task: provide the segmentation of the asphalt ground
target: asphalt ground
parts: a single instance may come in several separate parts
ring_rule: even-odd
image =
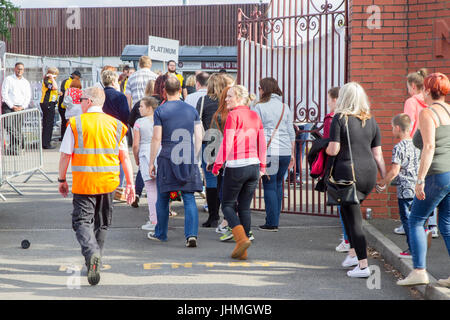
[[[0,191],[8,201],[0,203],[0,299],[196,299],[235,299],[355,300],[409,300],[422,298],[409,289],[397,286],[395,271],[385,268],[385,261],[376,254],[370,256],[369,261],[373,274],[370,279],[351,279],[340,265],[346,255],[335,251],[342,233],[339,220],[335,218],[282,214],[279,232],[266,232],[258,230],[257,226],[264,223],[265,213],[252,212],[252,230],[255,236],[247,261],[239,261],[229,258],[234,246],[233,242],[222,243],[214,229],[199,227],[198,248],[186,248],[183,227],[184,223],[182,203],[176,203],[174,208],[179,215],[170,219],[169,242],[160,243],[148,240],[144,231],[139,228],[146,221],[148,210],[145,197],[140,200],[140,207],[136,209],[122,203],[115,203],[112,224],[106,239],[100,283],[96,286],[90,286],[87,281],[83,257],[71,226],[71,198],[62,199],[57,190],[57,182],[51,183],[37,173],[24,185],[24,177],[16,177],[13,182],[25,194],[21,197],[5,184]],[[57,149],[44,151],[44,171],[56,181],[59,156]],[[199,217],[200,224],[206,220],[207,214],[202,211],[204,200],[198,197]],[[21,249],[21,243],[26,238],[32,245],[27,249]]]

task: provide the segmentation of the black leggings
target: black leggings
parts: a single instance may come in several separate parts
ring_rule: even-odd
[[[341,215],[348,238],[350,243],[350,247],[354,249],[359,260],[367,259],[367,249],[366,240],[362,228],[362,215],[359,203],[358,205],[342,205],[340,208]]]

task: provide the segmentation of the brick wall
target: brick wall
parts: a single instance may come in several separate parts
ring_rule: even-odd
[[[404,101],[409,97],[406,86],[406,75],[425,66],[431,72],[440,71],[450,76],[450,0],[349,0],[349,81],[357,81],[364,87],[371,101],[371,108],[382,132],[382,139],[383,151],[387,167],[389,170],[392,148],[396,142],[392,135],[391,120],[394,115],[403,112]],[[398,218],[398,211],[395,187],[390,187],[386,193],[380,194],[373,192],[363,205],[373,209],[373,217],[386,218]],[[379,10],[379,29],[376,25],[377,11],[367,12],[369,6]]]

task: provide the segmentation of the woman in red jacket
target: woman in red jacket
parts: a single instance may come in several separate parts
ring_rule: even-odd
[[[262,122],[258,114],[250,109],[247,104],[252,100],[246,88],[237,84],[228,90],[226,101],[227,107],[230,111],[225,124],[223,139],[211,173],[217,176],[222,166],[226,162],[224,175],[222,209],[224,216],[232,230],[236,242],[236,246],[233,251],[231,257],[242,260],[247,259],[247,248],[252,244],[247,235],[250,233],[251,218],[250,205],[260,177],[265,172],[266,162],[266,144]],[[236,213],[235,205],[237,201],[238,216]]]

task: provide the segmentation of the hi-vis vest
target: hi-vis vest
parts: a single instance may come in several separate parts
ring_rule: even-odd
[[[120,121],[110,116],[103,113],[85,113],[78,116],[70,118],[69,123],[74,135],[74,151],[72,157],[72,174],[73,180],[72,189],[72,193],[77,194],[86,194],[91,195],[109,193],[113,192],[119,185],[120,164],[119,157],[119,146],[120,142],[127,132],[127,127]]]
[[[47,102],[56,102],[59,96],[58,94],[58,90],[54,89],[51,89],[47,88],[43,80],[42,85],[42,94],[41,98],[40,103],[44,103],[44,100],[47,94],[48,94],[48,100]],[[51,85],[53,81],[49,80],[49,82]],[[47,92],[50,90],[50,92],[48,93]]]

